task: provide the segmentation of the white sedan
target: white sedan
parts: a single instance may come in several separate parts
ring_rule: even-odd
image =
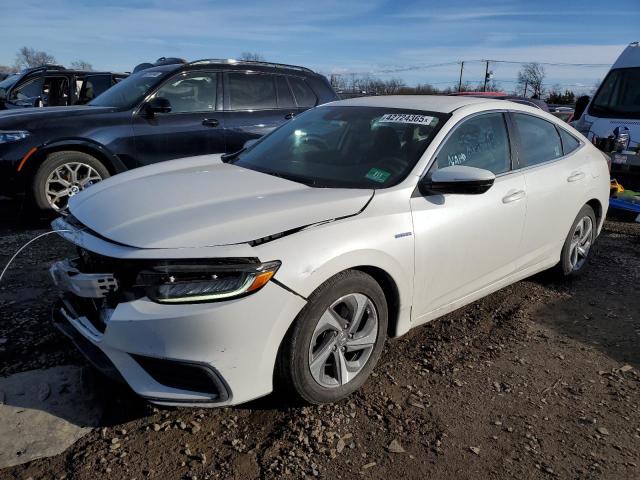
[[[158,404],[216,406],[239,404],[282,388],[311,403],[336,402],[361,386],[373,370],[388,336],[397,336],[523,278],[554,266],[563,276],[576,276],[586,268],[593,243],[602,227],[608,204],[609,174],[606,158],[573,128],[538,109],[503,101],[462,97],[398,96],[353,99],[320,106],[304,113],[234,155],[197,157],[167,162],[127,172],[93,186],[70,200],[70,215],[53,221],[60,234],[78,247],[79,256],[52,265],[52,278],[65,294],[53,313],[57,324],[100,369],[125,380],[140,395]]]

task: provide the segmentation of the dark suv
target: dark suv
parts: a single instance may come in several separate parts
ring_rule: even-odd
[[[67,69],[61,66],[48,65],[46,66],[27,69],[19,73],[7,77],[0,81],[0,109],[7,109],[31,107],[64,106],[86,104],[128,75],[120,73],[84,71]]]
[[[28,193],[40,209],[65,210],[68,198],[89,185],[111,175],[140,166],[181,157],[238,151],[248,140],[260,137],[299,113],[318,104],[336,100],[336,95],[325,77],[303,67],[270,63],[215,60],[202,60],[189,63],[157,66],[140,71],[121,81],[85,106],[41,109],[37,111],[0,111],[0,195]]]

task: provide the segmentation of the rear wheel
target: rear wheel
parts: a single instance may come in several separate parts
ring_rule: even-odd
[[[385,342],[388,320],[387,305],[384,293],[379,285],[371,276],[359,271],[351,270],[339,274],[325,282],[311,297],[284,341],[280,354],[277,374],[279,386],[292,391],[297,396],[307,402],[316,404],[334,402],[351,394],[364,383],[376,364]]]
[[[86,153],[73,151],[61,151],[50,154],[37,171],[33,183],[33,196],[36,206],[41,210],[65,213],[67,209],[69,199],[89,186],[110,176],[109,171],[98,159]]]
[[[587,267],[595,238],[597,225],[594,211],[589,205],[585,205],[581,209],[573,223],[563,246],[559,267],[561,274],[567,277],[572,277],[580,275]]]

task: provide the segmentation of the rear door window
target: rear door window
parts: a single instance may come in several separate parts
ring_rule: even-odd
[[[523,160],[525,166],[532,166],[556,159],[563,155],[562,145],[560,137],[556,128],[552,123],[538,117],[531,115],[518,113],[514,113],[513,117],[519,133],[521,149],[520,155]]]
[[[277,97],[274,76],[266,74],[253,74],[237,72],[229,72],[228,77],[229,105],[229,110],[254,110],[273,109],[277,108]]]
[[[309,108],[315,106],[317,103],[317,97],[306,82],[302,79],[295,77],[290,77],[289,80],[298,106],[302,108]]]

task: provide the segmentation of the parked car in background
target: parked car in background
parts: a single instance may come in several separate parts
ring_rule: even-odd
[[[627,46],[616,61],[582,114],[574,123],[575,127],[605,152],[610,154],[612,162],[612,174],[620,180],[625,180],[624,186],[634,189],[640,189],[640,42],[635,42]]]
[[[39,107],[80,105],[87,103],[127,76],[123,73],[100,72],[73,70],[54,65],[41,66],[43,67],[30,68],[9,76],[0,82],[0,109],[15,109],[29,107]]]
[[[548,104],[549,112],[553,115],[568,123],[573,120],[574,113],[574,109],[572,106],[564,105],[554,105]]]
[[[507,100],[541,109],[546,112],[550,111],[548,106],[545,101],[538,99],[513,95],[509,95],[508,93],[500,91],[496,92],[492,91],[486,92],[458,92],[449,94],[455,96],[461,96],[481,98],[489,98],[501,100]]]
[[[59,234],[78,247],[79,258],[53,264],[51,274],[65,296],[53,311],[56,323],[96,365],[128,382],[133,390],[156,404],[218,406],[243,403],[279,388],[312,403],[336,402],[358,389],[373,370],[388,335],[397,336],[512,283],[556,265],[560,276],[577,276],[584,271],[608,209],[609,171],[603,155],[572,127],[540,109],[489,99],[436,96],[390,96],[352,99],[312,108],[237,154],[183,159],[130,171],[95,185],[70,200],[70,215],[52,222]]]
[[[121,81],[85,106],[41,109],[37,111],[14,110],[0,114],[0,194],[28,193],[39,209],[64,211],[69,198],[84,188],[111,175],[140,166],[187,156],[231,152],[241,149],[247,140],[258,138],[310,107],[335,100],[336,96],[326,78],[304,67],[271,63],[218,60],[201,60],[186,64],[182,63],[158,66],[142,70]]]

